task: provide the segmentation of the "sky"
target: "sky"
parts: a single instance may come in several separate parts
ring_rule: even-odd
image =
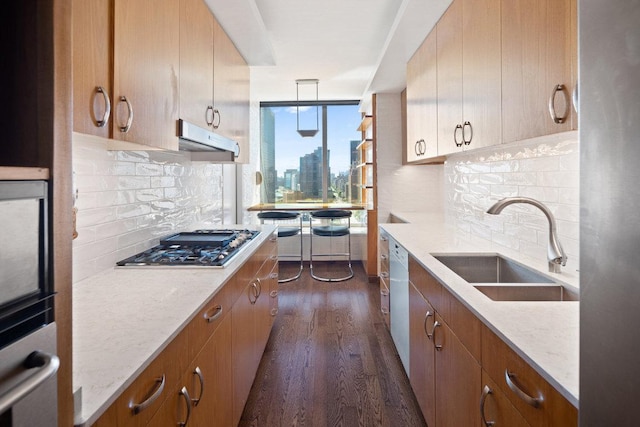
[[[275,117],[275,139],[276,143],[275,164],[278,176],[283,176],[285,169],[299,169],[299,158],[311,152],[322,146],[322,108],[318,106],[319,122],[318,126],[319,130],[315,137],[309,138],[303,138],[297,133],[296,107],[272,107]],[[361,114],[358,110],[358,105],[351,106],[329,106],[327,113],[328,131],[328,145],[330,152],[330,164],[331,172],[335,174],[347,170],[350,163],[350,140],[362,140],[361,132],[357,130],[361,120]],[[300,129],[316,129],[316,107],[300,107]]]

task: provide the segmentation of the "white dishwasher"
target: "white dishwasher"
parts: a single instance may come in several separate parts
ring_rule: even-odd
[[[407,375],[409,376],[410,359],[409,334],[410,329],[409,322],[409,285],[408,262],[408,254],[406,250],[392,239],[389,239],[389,255],[390,261],[389,265],[390,287],[390,325],[391,335]]]

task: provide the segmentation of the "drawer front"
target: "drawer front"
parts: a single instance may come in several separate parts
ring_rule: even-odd
[[[512,404],[507,397],[483,369],[482,378],[483,389],[480,400],[480,407],[481,417],[483,421],[483,425],[492,425],[496,427],[530,427],[530,426]]]
[[[483,325],[482,330],[482,367],[531,426],[577,426],[577,409],[556,390],[526,362],[495,334]],[[510,376],[507,381],[507,372]]]
[[[226,315],[231,311],[232,290],[232,282],[229,282],[220,288],[218,292],[212,297],[191,321],[188,327],[189,335],[189,360],[193,359],[200,351],[218,327]]]
[[[171,396],[189,362],[187,349],[188,343],[188,333],[182,331],[165,349],[135,380],[116,401],[118,425],[136,427],[146,425],[167,398]],[[139,404],[143,407],[137,412],[133,409],[135,404]],[[164,386],[159,382],[164,376]]]
[[[480,362],[482,349],[481,340],[482,323],[472,312],[447,290],[442,288],[442,299],[444,306],[449,308],[438,313],[442,315],[443,319],[450,327],[461,342],[477,361]]]
[[[443,289],[441,284],[415,260],[413,256],[409,256],[409,278],[416,288],[434,308],[438,312],[446,319],[447,317],[448,305],[448,301],[443,300]]]

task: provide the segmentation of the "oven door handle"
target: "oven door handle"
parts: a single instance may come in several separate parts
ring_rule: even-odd
[[[40,351],[34,351],[25,359],[22,365],[25,369],[31,369],[38,368],[36,372],[25,380],[12,387],[0,396],[0,413],[3,413],[14,405],[18,401],[33,391],[45,381],[56,373],[60,364],[59,358],[55,355]]]

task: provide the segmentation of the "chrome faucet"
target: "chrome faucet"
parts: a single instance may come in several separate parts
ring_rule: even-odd
[[[512,204],[519,203],[531,204],[542,210],[549,222],[549,239],[547,252],[549,272],[560,273],[561,267],[566,265],[567,257],[558,239],[555,219],[551,211],[542,203],[534,199],[526,197],[508,197],[502,199],[497,202],[487,210],[487,214],[497,215],[501,213],[504,208]]]

